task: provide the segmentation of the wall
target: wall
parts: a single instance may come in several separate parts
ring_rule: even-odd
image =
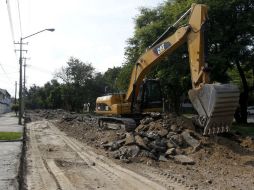
[[[11,110],[10,104],[7,104],[0,102],[0,114],[10,112]]]

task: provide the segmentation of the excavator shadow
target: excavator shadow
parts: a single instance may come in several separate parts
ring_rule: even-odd
[[[250,161],[248,161],[243,164],[245,165],[254,167],[254,160]]]
[[[254,156],[254,149],[252,148],[248,148],[241,145],[242,141],[240,137],[232,133],[223,133],[216,136],[214,136],[209,140],[214,140],[215,143],[224,147],[225,147],[226,150],[229,150],[236,154],[243,156]],[[254,160],[253,161],[254,163]]]

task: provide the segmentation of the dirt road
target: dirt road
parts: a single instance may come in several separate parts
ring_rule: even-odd
[[[163,172],[148,170],[148,168],[142,168],[144,174],[139,174],[129,169],[123,167],[113,162],[104,156],[96,154],[91,147],[72,138],[67,136],[56,128],[53,123],[45,120],[41,121],[33,122],[27,125],[28,146],[27,149],[27,174],[26,181],[27,189],[32,189],[36,190],[43,189],[69,189],[124,189],[157,189],[197,189],[193,186],[190,187],[181,180],[179,180],[167,173]]]

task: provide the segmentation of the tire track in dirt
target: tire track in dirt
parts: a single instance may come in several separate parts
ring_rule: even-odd
[[[92,148],[86,145],[82,144],[76,140],[72,138],[67,137],[64,133],[58,130],[52,123],[48,123],[48,124],[57,134],[61,134],[60,136],[72,149],[78,153],[80,157],[84,159],[87,162],[91,164],[95,163],[95,168],[99,171],[104,171],[104,172],[112,175],[116,175],[117,177],[121,178],[126,181],[126,183],[132,186],[134,185],[134,188],[141,189],[145,188],[148,189],[189,189],[187,185],[184,184],[184,181],[179,180],[178,178],[175,182],[176,178],[172,179],[168,177],[164,178],[160,176],[153,175],[149,175],[149,178],[151,178],[154,180],[151,180],[145,177],[114,163],[107,158],[101,155],[96,154],[92,149]],[[148,186],[146,188],[144,184]],[[148,173],[152,171],[147,171]]]
[[[28,161],[28,172],[26,180],[28,189],[38,190],[43,189],[56,189],[60,190],[85,189],[121,189],[125,190],[140,189],[152,190],[175,189],[189,189],[182,185],[177,183],[172,183],[172,180],[166,180],[155,175],[150,175],[146,176],[125,168],[115,163],[109,159],[101,155],[95,153],[92,148],[68,136],[55,127],[53,123],[43,120],[27,124],[27,133],[29,138],[27,159]]]
[[[28,151],[28,156],[30,159],[29,158],[27,162],[28,164],[28,168],[33,168],[33,170],[30,170],[29,175],[31,175],[31,177],[27,178],[27,186],[31,188],[29,189],[34,189],[38,190],[43,189],[54,190],[59,189],[59,187],[57,183],[49,172],[46,167],[39,149],[38,148],[38,144],[36,139],[34,129],[30,127],[32,126],[29,124],[27,125],[28,131],[29,140]],[[37,123],[34,123],[35,126],[40,124],[36,122]]]

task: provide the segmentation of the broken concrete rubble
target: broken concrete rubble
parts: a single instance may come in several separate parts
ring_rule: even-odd
[[[195,133],[190,130],[194,128],[192,124],[188,119],[181,117],[172,117],[165,115],[163,116],[158,114],[153,117],[148,117],[142,120],[135,130],[131,132],[126,132],[123,136],[121,143],[120,144],[118,140],[112,143],[108,143],[103,146],[105,149],[113,151],[113,157],[119,159],[130,159],[136,157],[146,157],[157,160],[162,161],[167,161],[167,157],[173,157],[176,162],[183,164],[193,164],[196,163],[184,154],[186,153],[190,153],[189,148],[187,152],[185,149],[191,147],[196,151],[200,146],[200,140]]]
[[[200,148],[201,144],[201,142],[200,142],[191,136],[189,131],[184,131],[182,134],[182,136],[186,143],[187,143],[195,149],[193,150],[198,150]]]
[[[195,164],[194,160],[191,158],[185,155],[177,155],[173,157],[176,162],[184,165],[188,164],[191,165]]]
[[[125,141],[125,145],[131,145],[135,143],[135,138],[133,134],[134,133],[126,133]]]
[[[113,152],[113,157],[116,159],[127,159],[137,157],[140,151],[140,150],[139,146],[135,145],[130,145],[132,146],[123,146],[117,150]]]
[[[146,144],[142,137],[138,135],[135,136],[135,141],[137,145],[144,149],[148,150],[149,149]]]
[[[183,143],[183,139],[182,135],[178,134],[171,136],[169,139],[172,143],[178,147],[181,147],[182,146],[184,142]]]
[[[176,149],[174,148],[170,148],[166,151],[165,155],[175,155],[176,153]]]
[[[146,116],[135,129],[127,132],[126,129],[117,127],[116,130],[110,130],[115,137],[114,138],[105,136],[102,137],[96,147],[100,147],[110,152],[114,158],[126,161],[136,157],[145,157],[156,160],[164,160],[163,157],[167,158],[171,156],[175,156],[185,154],[190,154],[194,151],[184,150],[187,148],[191,148],[194,150],[198,150],[201,140],[197,137],[192,130],[194,127],[191,120],[186,118],[170,114],[163,114],[155,113]],[[72,113],[67,113],[61,110],[55,111],[38,111],[38,114],[49,118],[56,116],[61,120],[59,123],[63,122],[74,123],[84,123],[89,125],[87,126],[97,126],[97,118],[85,115]],[[104,128],[96,128],[102,132],[109,129],[106,127]],[[82,134],[79,139],[83,140]]]

